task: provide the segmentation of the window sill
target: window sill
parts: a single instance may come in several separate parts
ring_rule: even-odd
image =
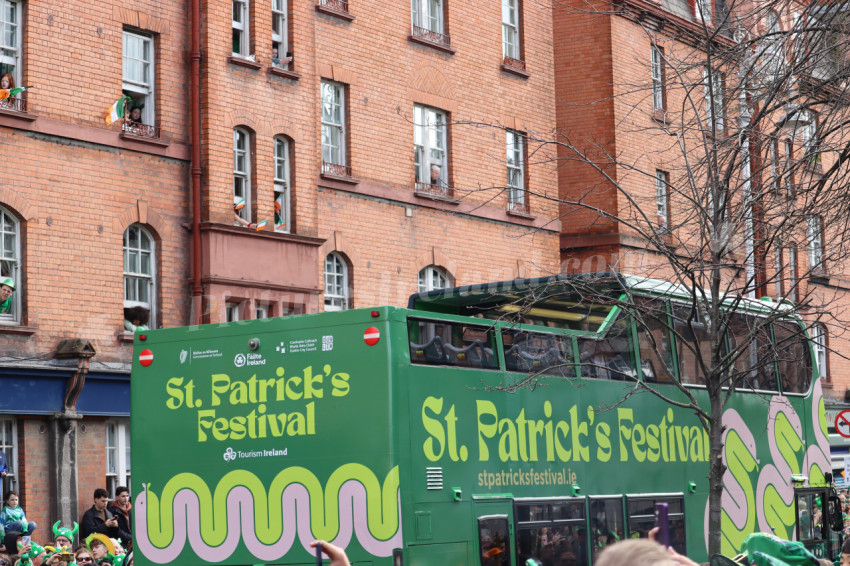
[[[460,203],[460,200],[452,196],[453,192],[451,188],[444,188],[442,187],[437,190],[424,190],[417,186],[414,190],[414,196],[427,199],[446,203],[456,205]]]
[[[346,175],[339,175],[331,173],[323,172],[319,174],[322,179],[332,180],[352,185],[360,184],[360,180]]]
[[[272,66],[268,68],[269,74],[275,75],[284,78],[292,80],[297,80],[301,78],[301,74],[297,72],[279,67]]]
[[[316,12],[317,12],[340,19],[349,22],[353,21],[356,17],[350,13],[346,11],[341,10],[332,8],[326,5],[316,4],[315,8]]]
[[[505,212],[510,216],[518,217],[532,220],[537,218],[537,216],[527,211],[520,210],[508,208]]]
[[[233,65],[240,66],[254,70],[260,70],[262,67],[262,65],[256,61],[245,57],[233,55],[227,58],[227,61]]]
[[[436,50],[452,55],[456,52],[456,49],[450,46],[430,40],[424,37],[410,34],[408,37],[409,42],[417,43],[424,46],[430,47]]]
[[[666,110],[662,109],[653,109],[651,117],[654,121],[664,126],[668,126],[667,115]]]
[[[36,334],[37,327],[33,327],[20,325],[16,323],[0,323],[0,334],[5,334],[24,335],[28,336]]]
[[[136,142],[148,144],[160,147],[168,147],[171,142],[165,139],[146,136],[136,135],[126,132],[122,132],[118,135],[121,139]]]
[[[123,331],[118,333],[116,337],[118,342],[121,343],[128,344],[126,343],[132,344],[134,340],[134,333],[127,331]]]
[[[7,116],[30,122],[34,121],[39,117],[22,110],[18,110],[11,108],[6,108],[0,107],[0,115]]]
[[[521,67],[509,64],[503,62],[501,65],[501,71],[510,74],[517,76],[521,78],[526,79],[530,78],[530,74],[524,67],[524,62],[520,61],[523,66]]]

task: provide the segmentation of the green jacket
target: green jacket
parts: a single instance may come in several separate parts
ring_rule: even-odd
[[[1,303],[0,304],[0,314],[5,313],[9,313],[11,309],[13,296],[11,296]]]

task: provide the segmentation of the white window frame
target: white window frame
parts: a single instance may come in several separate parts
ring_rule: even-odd
[[[656,170],[655,179],[657,220],[659,227],[664,231],[669,230],[670,226],[669,215],[669,177],[668,173],[662,170]]]
[[[703,22],[707,25],[712,25],[713,17],[713,11],[712,0],[695,0],[694,6],[696,19]]]
[[[142,122],[149,125],[153,125],[155,120],[154,86],[155,82],[155,48],[153,36],[124,30],[122,37],[122,90],[130,95],[134,103],[142,102]],[[140,76],[132,76],[133,67],[141,69]],[[138,50],[132,48],[134,44],[138,46]]]
[[[512,130],[506,130],[506,157],[507,179],[507,193],[509,208],[516,207],[525,207],[527,204],[525,184],[524,137],[522,133]]]
[[[288,44],[288,0],[272,0],[272,39],[273,43],[277,43],[278,51],[278,57],[283,59],[289,49]],[[277,28],[277,33],[274,29]]]
[[[21,32],[22,2],[15,0],[0,0],[0,47],[0,74],[5,74],[10,66],[14,69],[10,72],[15,81],[15,86],[21,86]],[[12,42],[6,41],[8,35],[12,36]],[[14,16],[10,18],[6,18],[10,14]]]
[[[229,302],[229,301],[225,303],[225,322],[237,322],[242,320],[241,314],[242,302]]]
[[[418,272],[418,292],[421,293],[447,288],[451,286],[451,278],[447,272],[437,266],[429,265]]]
[[[332,252],[326,256],[324,264],[324,308],[325,312],[346,310],[350,308],[349,273],[347,264],[343,257],[337,252]]]
[[[788,298],[791,302],[796,304],[798,295],[798,282],[797,259],[797,249],[794,245],[788,248],[788,264],[789,270],[788,279],[789,283],[788,292]]]
[[[417,33],[416,27],[432,32],[440,34],[445,34],[444,11],[444,0],[412,0],[412,31],[415,36]]]
[[[15,281],[16,287],[12,300],[10,313],[0,314],[0,325],[18,324],[21,320],[20,315],[22,311],[22,287],[20,262],[21,254],[21,240],[20,223],[16,216],[6,209],[0,206],[0,277],[10,277]]]
[[[663,50],[654,43],[651,47],[651,69],[652,93],[653,111],[662,112],[665,110],[664,99],[664,78],[663,69],[664,63]]]
[[[805,156],[811,159],[817,152],[819,143],[818,136],[818,132],[817,117],[815,113],[810,111],[800,111],[805,120],[804,124],[800,127],[800,137]]]
[[[251,185],[251,141],[250,134],[247,130],[238,127],[233,129],[233,154],[234,158],[233,167],[233,198],[234,206],[244,199],[245,206],[235,212],[241,219],[251,222],[252,217],[251,210],[252,205],[251,198],[252,194]]]
[[[346,119],[345,112],[345,84],[325,80],[321,80],[321,123],[322,157],[323,162],[335,165],[346,166],[346,132],[345,123]]]
[[[440,168],[439,185],[447,189],[448,185],[447,132],[446,126],[447,118],[446,113],[439,109],[417,104],[414,108],[414,135],[415,157],[416,180],[422,183],[431,183],[430,174],[431,167],[435,165]]]
[[[824,249],[822,218],[816,215],[807,217],[807,233],[809,257],[810,269],[815,270],[822,269],[824,261]]]
[[[827,352],[826,336],[827,336],[825,327],[819,323],[814,323],[811,328],[812,345],[817,363],[819,377],[825,380],[829,380],[827,360],[828,350]]]
[[[123,240],[124,270],[124,308],[143,307],[149,310],[148,328],[156,328],[155,314],[156,310],[157,281],[156,262],[156,241],[152,234],[141,224],[133,224],[124,231]],[[138,232],[138,246],[130,246],[130,234],[133,230]],[[147,287],[148,301],[139,300],[143,286]],[[142,265],[144,256],[148,257],[149,272],[144,271]],[[131,258],[130,253],[135,254],[135,261]],[[149,245],[146,249],[144,244],[146,240]]]
[[[130,419],[111,419],[105,423],[105,442],[106,488],[111,497],[114,498],[116,488],[120,486],[127,487],[132,495],[131,476]]]
[[[274,191],[276,216],[274,229],[278,232],[289,233],[291,229],[290,186],[290,151],[289,140],[282,136],[275,136],[274,141]]]
[[[254,311],[254,318],[257,320],[265,319],[269,318],[269,312],[270,308],[268,303],[255,303]]]
[[[519,60],[521,60],[521,46],[520,27],[519,23],[520,17],[519,9],[521,0],[502,0],[502,21],[503,43],[503,57]]]
[[[780,168],[778,160],[778,152],[777,148],[778,140],[772,138],[768,138],[768,156],[767,156],[769,167],[770,183],[772,190],[778,193],[781,185],[780,174]]]
[[[785,278],[783,258],[783,248],[777,244],[775,251],[775,293],[777,300],[782,300],[784,293],[784,278]]]
[[[783,162],[782,183],[786,192],[786,196],[790,198],[794,195],[794,191],[792,173],[793,147],[791,141],[787,139],[782,140],[783,150]]]
[[[714,131],[721,133],[724,131],[724,110],[723,87],[723,75],[718,69],[713,69],[711,73],[711,81],[709,81],[709,68],[704,66],[705,104],[707,126],[711,126],[712,116],[714,121]]]
[[[233,47],[239,47],[232,51],[232,55],[246,58],[250,56],[250,33],[249,25],[250,13],[249,0],[232,0],[232,17]],[[238,46],[235,41],[238,36]]]

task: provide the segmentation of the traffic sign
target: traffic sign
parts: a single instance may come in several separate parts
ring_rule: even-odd
[[[365,330],[363,338],[365,343],[370,346],[377,344],[380,339],[380,331],[374,327],[370,327]],[[850,419],[850,414],[847,418]]]
[[[140,352],[139,357],[140,364],[145,367],[147,367],[151,365],[153,361],[153,355],[152,351],[148,349],[145,349]]]
[[[845,409],[838,413],[835,419],[835,428],[837,433],[843,437],[850,438],[850,409]]]

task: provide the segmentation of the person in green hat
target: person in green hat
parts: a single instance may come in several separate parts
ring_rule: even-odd
[[[7,277],[0,280],[0,314],[4,313],[8,313],[11,311],[12,303],[12,296],[16,289],[14,281],[12,278]]]

